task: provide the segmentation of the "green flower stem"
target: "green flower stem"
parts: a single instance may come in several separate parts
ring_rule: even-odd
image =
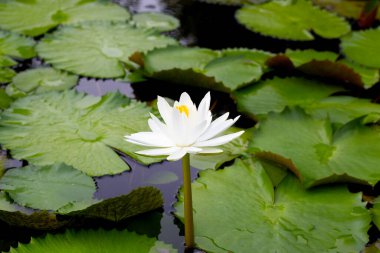
[[[193,248],[194,246],[194,228],[193,217],[192,198],[191,183],[190,160],[190,156],[191,155],[187,154],[183,157],[182,162],[183,171],[184,203],[184,208],[185,230],[185,246],[188,248]]]

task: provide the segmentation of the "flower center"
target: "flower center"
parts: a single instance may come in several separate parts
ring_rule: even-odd
[[[176,109],[180,111],[180,113],[185,113],[188,118],[189,114],[189,110],[187,106],[185,105],[179,105],[181,106],[176,106]]]

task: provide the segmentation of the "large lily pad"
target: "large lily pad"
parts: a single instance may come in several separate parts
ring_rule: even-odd
[[[42,210],[56,210],[72,202],[91,200],[96,190],[95,182],[91,178],[82,172],[63,164],[57,164],[53,165],[40,167],[31,165],[25,167],[8,170],[0,180],[0,188],[8,193],[12,199],[16,201],[20,205]]]
[[[291,175],[287,176],[275,189],[265,171],[259,163],[248,160],[237,160],[233,166],[220,170],[209,170],[201,172],[200,177],[192,184],[196,242],[198,246],[210,252],[229,252],[250,253],[257,248],[262,253],[276,252],[281,253],[308,252],[331,253],[356,253],[363,249],[368,240],[367,232],[369,228],[371,219],[369,213],[361,199],[361,193],[351,194],[345,186],[334,186],[305,190],[297,179]],[[176,205],[178,215],[182,217],[183,196],[182,192]]]
[[[306,106],[314,102],[327,97],[338,91],[342,91],[343,88],[308,79],[292,77],[283,79],[277,78],[263,81],[239,90],[234,93],[234,96],[237,102],[238,110],[254,117],[266,114],[272,111],[275,112],[281,112],[286,106],[295,105]]]
[[[294,1],[272,1],[259,5],[245,5],[244,7],[237,11],[236,16],[237,20],[248,28],[261,34],[283,39],[305,41],[314,39],[313,32],[324,38],[338,38],[346,34],[350,31],[350,25],[342,18],[312,5],[311,1],[305,0],[296,0]]]
[[[254,50],[250,53],[246,52],[250,50],[235,50],[231,49],[226,51],[213,51],[208,49],[196,48],[174,47],[151,51],[144,58],[144,67],[147,75],[157,79],[164,80],[173,83],[179,83],[194,86],[206,87],[212,89],[223,91],[229,91],[237,89],[259,79],[263,73],[263,67],[253,59],[257,57],[260,61],[269,54],[265,52]]]
[[[312,50],[288,50],[283,54],[278,54],[267,61],[268,65],[273,68],[278,68],[291,69],[296,68],[301,71],[308,74],[338,81],[344,84],[350,84],[356,86],[367,88],[371,87],[379,81],[379,69],[365,67],[348,60],[338,60],[338,55],[332,52],[327,51],[323,52]]]
[[[0,57],[1,61],[0,67],[6,67],[14,65],[17,62],[13,62],[8,58],[4,58],[4,56],[10,56],[17,59],[26,59],[34,57],[36,53],[35,54],[34,48],[35,42],[33,39],[26,37],[13,33],[2,31],[0,31]]]
[[[142,147],[126,142],[123,137],[127,134],[148,130],[147,122],[150,110],[146,105],[129,99],[118,93],[110,93],[102,97],[95,97],[71,91],[61,93],[53,92],[30,96],[19,99],[7,110],[1,114],[0,127],[0,141],[6,149],[10,149],[13,156],[17,159],[25,159],[36,165],[46,165],[58,162],[63,162],[85,172],[89,175],[96,176],[119,173],[129,169],[128,165],[121,159],[113,149],[124,152],[143,163],[148,164],[159,160],[155,158],[142,157],[133,153]]]
[[[136,28],[131,25],[123,23],[95,22],[83,24],[63,27],[52,34],[46,37],[38,44],[37,49],[39,55],[56,68],[86,76],[105,78],[113,78],[125,76],[125,68],[132,63],[128,60],[134,53],[147,51],[155,48],[159,48],[178,43],[174,39],[158,34],[155,30],[149,29]]]
[[[166,14],[160,13],[150,12],[147,12],[143,13],[138,13],[133,16],[133,20],[135,23],[137,27],[148,28],[150,28],[163,32],[169,31],[177,29],[180,25],[180,23],[178,19],[172,16]]]
[[[378,155],[380,151],[380,136],[378,132],[378,127],[375,123],[380,119],[378,114],[372,114],[353,120],[334,131],[334,127],[328,119],[317,119],[308,115],[302,110],[298,108],[288,109],[279,114],[270,113],[265,121],[260,122],[260,126],[254,134],[255,138],[252,144],[258,154],[271,159],[283,162],[300,177],[306,187],[310,187],[318,184],[337,181],[349,181],[364,182],[373,185],[377,183],[380,179],[380,169],[378,165],[380,162],[380,158]]]
[[[8,108],[12,101],[12,100],[6,93],[4,89],[0,88],[0,110]]]
[[[253,129],[245,130],[245,133],[241,136],[228,143],[219,147],[224,151],[218,154],[202,155],[198,154],[194,155],[190,155],[191,166],[198,169],[202,170],[209,169],[217,169],[226,162],[230,161],[238,157],[249,156],[247,149],[252,136]],[[231,133],[240,131],[241,129],[233,127],[226,131],[226,133]]]
[[[163,252],[172,253],[179,252],[170,245],[164,243],[154,238],[150,238],[145,235],[139,235],[136,233],[125,230],[121,231],[115,230],[108,231],[100,229],[98,230],[82,230],[78,231],[72,230],[68,230],[63,234],[49,234],[42,238],[33,238],[29,244],[22,244],[17,247],[10,250],[11,253],[25,253],[30,252],[49,253],[53,252],[60,253],[65,253],[69,252],[74,253],[102,253],[106,252],[123,253],[150,253]]]
[[[13,69],[9,68],[0,68],[0,83],[7,83],[11,81],[12,79],[16,74],[16,73]]]
[[[86,21],[98,20],[117,21],[125,21],[129,19],[130,15],[128,11],[120,6],[111,3],[107,1],[89,0],[84,1],[78,0],[44,0],[22,1],[5,0],[0,3],[0,26],[4,29],[11,30],[32,36],[37,36],[42,34],[54,27],[60,24],[71,24]]]
[[[343,53],[349,58],[358,63],[369,67],[376,68],[380,68],[380,51],[378,45],[379,40],[380,42],[380,28],[376,28],[378,29],[373,29],[362,31],[353,32],[349,35],[342,38],[341,47]]]
[[[7,86],[7,92],[9,95],[18,97],[21,94],[25,95],[28,94],[36,94],[50,91],[59,90],[63,90],[68,89],[76,85],[79,77],[51,68],[37,68],[35,69],[31,69],[18,73],[12,80],[12,84]]]

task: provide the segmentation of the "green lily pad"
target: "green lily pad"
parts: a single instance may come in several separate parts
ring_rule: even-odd
[[[130,217],[146,212],[162,207],[163,203],[162,193],[157,188],[151,187],[142,187],[134,190],[128,194],[108,199],[103,200],[81,201],[69,203],[58,210],[58,213],[66,216],[75,217],[103,219],[115,222],[118,222]]]
[[[16,73],[13,69],[7,68],[0,68],[0,83],[7,83],[11,82],[12,78],[16,75]]]
[[[8,108],[12,101],[12,100],[6,93],[4,89],[0,88],[0,110]]]
[[[378,227],[376,228],[380,228],[380,199],[379,197],[375,199],[374,203],[373,208],[370,209],[373,217],[373,220],[374,224]]]
[[[20,205],[42,210],[56,210],[65,205],[72,202],[79,201],[90,200],[97,189],[92,178],[77,170],[69,166],[62,164],[55,164],[55,165],[39,167],[39,166],[30,165],[25,167],[8,170],[0,180],[0,188],[8,193],[12,199],[16,201]]]
[[[27,160],[36,165],[46,165],[58,162],[63,162],[92,176],[100,176],[108,174],[115,174],[129,169],[128,165],[121,159],[113,149],[123,152],[145,164],[161,161],[157,158],[150,158],[137,155],[135,151],[142,150],[140,146],[128,143],[124,139],[125,135],[148,130],[148,121],[150,109],[143,103],[133,101],[118,93],[110,93],[102,97],[96,97],[72,91],[66,91],[62,93],[53,92],[30,96],[19,99],[13,103],[11,107],[1,114],[0,125],[0,141],[6,149],[10,149],[14,158]]]
[[[349,122],[336,130],[328,119],[319,119],[311,117],[299,108],[285,109],[281,114],[270,113],[265,121],[260,122],[260,126],[254,134],[255,137],[251,146],[257,155],[280,161],[286,161],[285,164],[296,174],[300,177],[306,187],[309,187],[320,184],[338,181],[353,181],[375,185],[380,179],[380,169],[378,165],[380,161],[378,154],[380,150],[380,138],[378,127],[375,123],[379,120],[379,114],[371,114],[367,116],[361,117]]]
[[[256,62],[256,63],[260,64],[264,71],[268,70],[267,69],[266,61],[270,58],[274,56],[275,55],[269,52],[256,49],[238,48],[228,48],[230,49],[225,49],[221,51],[223,56],[238,56],[246,58]]]
[[[350,32],[350,25],[344,19],[326,11],[314,6],[311,1],[305,0],[297,0],[295,1],[272,1],[258,5],[246,5],[237,11],[236,16],[237,20],[249,29],[262,34],[282,39],[307,41],[315,39],[311,32],[312,31],[322,37],[327,39],[338,38]]]
[[[252,138],[252,129],[247,129],[244,134],[228,143],[219,147],[224,151],[218,154],[202,155],[198,154],[190,155],[191,166],[200,170],[211,169],[217,169],[226,162],[231,161],[236,158],[239,157],[249,156],[248,151],[249,140]],[[234,127],[230,127],[225,133],[231,133],[240,131],[241,129]]]
[[[65,253],[69,252],[74,253],[101,253],[105,252],[126,253],[148,253],[163,252],[172,253],[179,252],[170,245],[149,237],[125,230],[121,231],[115,230],[108,231],[100,229],[98,230],[82,230],[78,231],[72,230],[68,230],[62,234],[48,234],[43,238],[33,238],[29,244],[20,244],[17,248],[13,248],[9,251],[12,253],[19,253],[36,252],[43,253],[48,252]]]
[[[33,39],[14,33],[4,31],[0,31],[0,56],[1,62],[0,67],[6,67],[11,66],[17,63],[8,58],[4,58],[4,56],[9,56],[18,59],[26,59],[34,57],[36,54],[34,50],[35,41]],[[0,13],[0,18],[2,16]],[[1,7],[1,2],[0,5]]]
[[[285,54],[280,54],[273,57],[268,60],[267,63],[271,68],[278,68],[291,69],[295,68],[307,74],[335,80],[345,84],[351,84],[355,86],[363,87],[367,89],[371,87],[378,82],[380,78],[379,73],[379,69],[365,67],[348,60],[338,60],[338,55],[332,52],[321,52],[308,49],[310,50],[286,50]]]
[[[123,23],[95,22],[83,24],[63,27],[52,34],[46,37],[38,44],[37,49],[38,53],[47,63],[51,64],[56,68],[64,70],[81,75],[86,76],[104,78],[110,78],[123,77],[126,73],[125,68],[133,63],[128,59],[135,53],[142,52],[178,43],[174,39],[159,34],[155,31],[151,29],[136,28],[128,24]]]
[[[138,13],[133,16],[133,20],[135,23],[137,27],[146,28],[152,28],[159,31],[164,32],[173,30],[177,29],[180,25],[180,23],[178,19],[172,16],[166,14],[160,13],[155,13],[151,12],[153,13]]]
[[[8,95],[15,95],[17,98],[19,93],[27,94],[35,94],[57,90],[57,91],[71,88],[76,85],[78,81],[78,77],[52,68],[38,68],[34,69],[30,69],[19,73],[12,79],[12,84],[8,85],[7,90]]]
[[[284,79],[276,78],[269,80],[265,80],[234,92],[233,94],[237,102],[238,110],[247,114],[253,117],[262,116],[270,112],[280,112],[287,106],[294,105],[305,106],[335,93],[344,89],[341,87],[330,85],[316,81],[302,78],[293,77]]]
[[[341,39],[341,49],[344,54],[349,58],[354,61],[360,64],[365,66],[380,69],[380,51],[378,45],[379,40],[380,42],[380,28],[375,29],[371,29],[369,30],[352,32],[351,34],[346,36]]]
[[[259,163],[249,160],[237,160],[233,165],[222,170],[209,170],[201,172],[199,178],[192,184],[196,242],[199,247],[211,252],[229,252],[250,253],[256,248],[262,253],[276,252],[281,253],[307,252],[334,253],[356,253],[365,247],[368,240],[367,232],[369,228],[371,219],[369,213],[361,199],[361,193],[351,194],[345,186],[331,186],[309,190],[305,190],[297,179],[291,175],[287,176],[275,189],[265,171]],[[182,192],[176,205],[177,213],[182,219],[183,197]]]
[[[197,48],[173,47],[169,47],[164,49],[155,50],[145,55],[143,61],[144,68],[148,76],[153,78],[167,81],[173,83],[177,83],[208,88],[227,92],[239,88],[259,79],[263,73],[261,65],[252,59],[255,57],[262,61],[265,53],[263,52],[252,50],[251,54],[247,54],[247,50],[235,50],[231,49],[227,51],[214,51],[207,49]]]
[[[334,97],[329,97],[309,105],[305,108],[307,112],[315,117],[323,119],[328,117],[332,123],[344,124],[356,118],[372,113],[380,113],[380,104],[372,103],[369,99],[365,99],[346,96],[338,96]]]
[[[5,0],[0,3],[0,25],[3,29],[10,30],[33,36],[37,36],[43,34],[52,28],[60,24],[72,24],[87,21],[99,20],[112,21],[127,21],[130,17],[129,12],[124,8],[116,4],[111,3],[107,1],[88,0],[84,1],[78,0],[54,0],[48,1],[44,0],[22,1]]]

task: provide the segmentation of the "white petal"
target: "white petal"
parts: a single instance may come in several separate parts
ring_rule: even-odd
[[[218,153],[222,153],[223,151],[222,149],[212,148],[203,148],[202,151],[198,152],[200,154],[209,154]]]
[[[210,96],[210,92],[208,92],[204,97],[200,103],[198,107],[198,111],[199,115],[202,119],[206,119],[209,115],[210,102],[211,98]]]
[[[194,146],[199,147],[208,147],[222,145],[229,142],[238,137],[244,133],[244,131],[240,131],[240,132],[235,133],[221,136],[216,138],[204,141],[199,142],[194,144]]]
[[[129,136],[125,136],[126,140],[129,142],[140,145],[144,146],[163,147],[170,147],[174,146],[173,142],[166,137],[162,135],[151,132],[138,132],[140,133],[136,133]]]
[[[153,132],[164,134],[166,137],[170,138],[170,135],[167,126],[159,120],[156,116],[151,113],[150,112],[151,119],[148,120],[149,127],[150,127]]]
[[[187,147],[186,150],[187,153],[194,154],[202,152],[203,150],[202,148],[194,147]]]
[[[138,151],[134,153],[136,153],[142,155],[153,156],[170,155],[178,151],[181,148],[175,147],[169,147],[169,148],[151,149]]]
[[[241,116],[237,116],[235,119],[231,119],[221,123],[222,124],[216,124],[212,126],[210,125],[210,126],[207,132],[200,138],[199,137],[199,141],[203,141],[209,139],[210,139],[223,132],[232,126],[240,117]],[[212,127],[212,130],[211,128]]]
[[[172,161],[176,161],[180,159],[184,156],[187,154],[185,153],[187,153],[185,148],[183,148],[178,151],[172,154],[167,157],[167,160]]]
[[[159,111],[161,116],[167,125],[170,125],[172,122],[172,113],[173,109],[168,103],[165,99],[159,96],[158,95],[157,102],[158,109]]]
[[[189,93],[183,92],[180,97],[179,102],[178,100],[179,104],[190,106],[188,105],[193,105],[193,103],[190,96],[187,94]]]
[[[203,141],[211,138],[216,135],[220,133],[220,131],[216,133],[217,128],[218,129],[226,122],[229,115],[229,113],[227,112],[212,122],[211,123],[206,132],[199,137],[199,141]]]

